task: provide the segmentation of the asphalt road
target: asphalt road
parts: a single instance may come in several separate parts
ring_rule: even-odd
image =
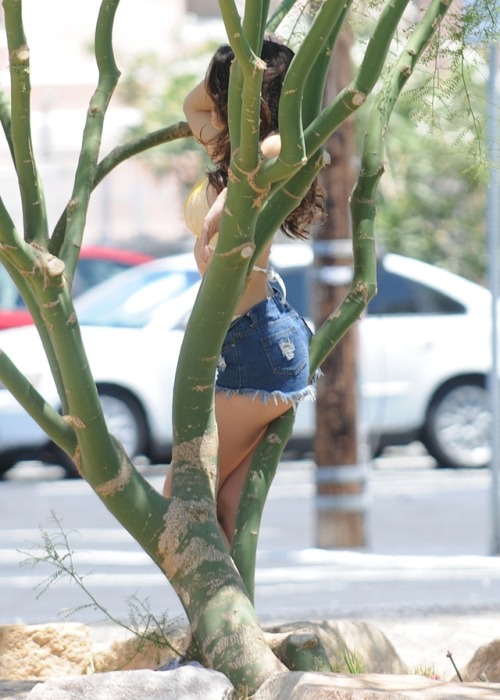
[[[369,545],[359,550],[323,550],[315,548],[314,469],[309,460],[284,462],[281,466],[270,493],[262,524],[256,579],[256,608],[263,621],[303,617],[378,616],[386,614],[455,611],[465,612],[498,609],[500,602],[500,557],[491,556],[491,476],[488,470],[439,470],[419,450],[394,452],[370,464],[368,485],[369,499],[366,526]],[[0,486],[0,623],[22,622],[33,623],[62,620],[61,612],[90,602],[75,584],[63,578],[37,598],[41,585],[54,570],[50,565],[19,566],[29,551],[41,554],[41,529],[57,533],[52,513],[58,518],[69,542],[75,567],[91,593],[117,618],[128,619],[127,600],[136,595],[156,613],[164,610],[172,620],[183,613],[171,586],[128,534],[117,524],[84,481],[61,481],[57,468],[43,470],[30,464],[18,466]],[[72,619],[89,623],[103,619],[102,613],[83,607]],[[163,479],[162,468],[153,467],[144,472],[153,485],[161,490]]]

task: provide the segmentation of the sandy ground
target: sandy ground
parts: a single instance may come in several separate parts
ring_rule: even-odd
[[[434,669],[440,676],[450,678],[454,672],[451,662],[446,653],[450,651],[458,668],[463,669],[479,647],[500,637],[500,612],[489,612],[453,615],[453,614],[428,615],[421,617],[380,618],[367,620],[378,626],[390,640],[404,663],[412,670],[421,666]]]

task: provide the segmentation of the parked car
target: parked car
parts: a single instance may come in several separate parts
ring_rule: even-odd
[[[91,287],[104,281],[116,274],[138,264],[150,261],[152,257],[143,253],[115,248],[98,246],[89,246],[82,249],[80,255],[73,283],[73,296],[76,297]],[[4,266],[0,265],[0,330],[18,326],[30,325],[33,321],[16,286],[10,277]]]
[[[378,266],[379,291],[360,323],[360,371],[361,415],[373,442],[383,445],[421,439],[440,466],[475,467],[487,465],[490,457],[490,415],[485,385],[490,363],[489,291],[449,272],[412,259],[388,253],[380,258]],[[130,456],[144,454],[153,461],[168,459],[172,440],[172,418],[171,403],[175,370],[186,321],[198,290],[199,279],[191,253],[154,261],[123,273],[80,296],[77,306],[85,346],[111,431],[122,441]],[[71,466],[7,391],[0,389],[0,474],[21,458],[36,458],[51,462],[59,460],[71,471]],[[58,399],[34,326],[4,331],[0,336],[0,346],[18,365],[50,403],[58,407]],[[273,264],[285,281],[290,302],[307,318],[310,308],[309,284],[312,271],[312,250],[307,244],[294,243],[273,246]],[[295,438],[311,438],[314,432],[314,403],[303,401],[297,415]]]

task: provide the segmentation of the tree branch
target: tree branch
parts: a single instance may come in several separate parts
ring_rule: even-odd
[[[64,260],[66,267],[66,274],[69,281],[73,280],[84,231],[89,200],[95,178],[96,166],[100,148],[105,114],[119,77],[119,72],[115,63],[112,42],[112,34],[114,19],[119,0],[102,0],[96,26],[95,39],[95,47],[96,59],[99,72],[98,84],[90,103],[83,135],[83,140],[76,172],[74,186],[70,202],[67,208],[67,215],[65,236],[56,248],[51,246],[55,253]]]
[[[45,400],[22,373],[18,369],[6,354],[0,348],[0,379],[7,389],[47,434],[54,441],[70,454],[73,454],[76,448],[76,437],[75,432],[69,423],[49,404]]]
[[[369,42],[360,67],[357,74],[351,82],[310,124],[306,130],[305,137],[308,153],[317,150],[335,130],[342,123],[354,112],[362,106],[373,89],[381,74],[395,32],[403,14],[410,0],[394,0],[386,5],[380,16],[373,34]]]
[[[36,240],[42,243],[48,240],[48,233],[44,194],[35,163],[31,138],[30,83],[30,54],[24,33],[22,18],[22,4],[14,0],[4,0],[5,21],[10,62],[11,88],[11,104],[12,114],[10,122],[12,141],[8,140],[13,151],[22,204],[25,240],[30,241]],[[3,117],[4,128],[9,125]]]
[[[375,194],[380,178],[383,174],[384,138],[394,105],[411,75],[414,67],[437,30],[442,19],[449,8],[449,4],[439,0],[432,0],[424,15],[410,37],[398,60],[389,73],[385,80],[369,120],[370,126],[365,138],[363,150],[361,171],[351,199],[351,208],[353,224],[354,276],[347,296],[312,338],[310,349],[310,370],[313,374],[344,334],[361,313],[376,292],[376,266],[375,243],[373,230],[376,211],[375,206]]]

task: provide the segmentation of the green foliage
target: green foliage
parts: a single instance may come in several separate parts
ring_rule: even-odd
[[[77,571],[75,561],[78,551],[70,545],[70,539],[77,531],[66,532],[56,514],[52,511],[52,520],[55,526],[54,530],[41,529],[42,545],[34,542],[32,551],[19,550],[28,557],[21,562],[21,566],[32,567],[49,564],[55,570],[35,586],[38,598],[54,585],[64,579],[68,579],[77,586],[84,595],[88,598],[89,602],[64,610],[60,614],[65,618],[72,617],[83,610],[92,610],[102,614],[106,619],[132,634],[140,641],[134,652],[139,653],[148,642],[158,649],[169,648],[176,656],[181,656],[181,651],[174,646],[169,638],[176,625],[176,620],[170,620],[166,613],[156,614],[152,612],[148,599],[141,600],[135,595],[130,596],[127,601],[129,623],[127,623],[113,615],[111,611],[103,606],[91,592],[85,581],[86,575]]]
[[[487,105],[486,89],[487,71],[480,45],[476,50],[464,48],[457,38],[465,39],[464,28],[452,32],[454,42],[445,43],[436,61],[436,47],[427,50],[426,59],[412,77],[407,88],[396,104],[391,120],[391,127],[385,138],[385,175],[381,182],[377,198],[376,236],[380,248],[437,264],[472,279],[484,282],[487,262],[486,241],[486,183],[488,166],[484,138],[484,127]],[[367,112],[357,114],[360,135],[366,127]]]
[[[489,0],[476,0],[465,5],[460,21],[453,18],[446,24],[447,42],[439,32],[430,43],[422,61],[396,105],[386,140],[386,172],[378,191],[376,234],[379,247],[433,263],[480,282],[485,279],[487,261],[485,220],[487,159],[484,140],[487,68],[485,61],[486,47],[498,34],[498,19]],[[142,119],[128,134],[134,138],[183,118],[182,98],[200,77],[214,46],[202,46],[187,62],[182,56],[173,69],[166,71],[163,62],[153,53],[139,57],[119,87],[120,98],[139,110]],[[207,165],[204,151],[191,139],[182,139],[143,154],[155,172],[174,171],[181,181],[190,186]],[[366,40],[372,33],[382,2],[375,0],[370,3],[354,2],[349,23],[356,36],[353,57],[360,53]],[[269,27],[299,40],[304,32],[304,9],[300,3],[285,2],[270,20]],[[406,30],[396,34],[392,50],[395,56],[420,17],[413,7],[406,14]],[[356,116],[360,140],[365,131],[370,109],[363,109]],[[294,6],[288,18],[285,11],[290,7]],[[479,40],[471,44],[471,36]]]
[[[433,664],[428,662],[423,661],[418,664],[412,672],[412,675],[418,675],[426,677],[435,680],[440,680],[440,675]]]
[[[334,658],[330,660],[333,672],[338,673],[348,673],[353,675],[357,675],[365,673],[366,669],[360,656],[353,650],[348,647],[344,640],[340,640],[340,647]]]
[[[440,265],[472,279],[483,280],[486,266],[485,189],[481,173],[472,167],[478,163],[467,151],[470,133],[465,133],[460,123],[453,128],[453,122],[447,123],[448,128],[425,121],[415,124],[411,114],[406,114],[404,100],[393,117],[393,128],[386,140],[386,174],[379,191],[376,231],[379,245],[384,248]]]

